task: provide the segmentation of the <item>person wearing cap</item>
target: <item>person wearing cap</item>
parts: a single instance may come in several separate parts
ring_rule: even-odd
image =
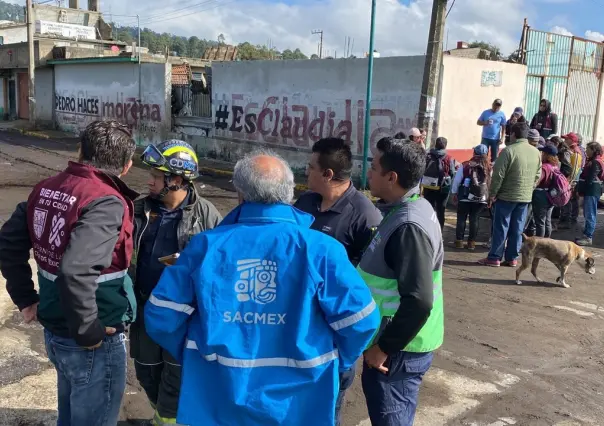
[[[142,163],[149,168],[148,195],[137,200],[134,205],[133,258],[128,272],[134,283],[134,289],[139,308],[136,320],[130,327],[130,352],[133,359],[137,379],[144,390],[155,412],[152,424],[156,426],[175,423],[178,410],[182,368],[180,363],[149,336],[143,312],[145,303],[156,303],[151,295],[167,265],[158,259],[182,252],[193,235],[216,227],[222,218],[214,205],[199,195],[194,183],[198,175],[198,161],[194,149],[186,142],[179,140],[168,140],[156,145],[148,145],[141,157]]]
[[[484,111],[480,116],[477,122],[478,125],[483,127],[482,134],[482,143],[491,149],[491,161],[495,163],[499,152],[499,146],[504,139],[505,135],[506,115],[501,111],[502,103],[502,99],[495,99],[491,108]]]
[[[552,231],[552,224],[551,220],[554,207],[547,196],[547,191],[551,188],[555,170],[559,170],[560,164],[557,156],[558,152],[557,147],[552,144],[548,144],[541,148],[540,147],[542,164],[541,169],[541,176],[533,193],[532,206],[532,212],[534,227],[531,231],[531,235],[541,237],[550,238]]]
[[[523,116],[524,112],[522,107],[516,107],[512,115],[506,124],[505,137],[505,142],[506,146],[509,144],[510,140],[511,129],[513,125],[517,122],[522,121],[526,121],[525,117]]]
[[[528,140],[529,144],[535,147],[538,147],[540,140],[541,137],[538,131],[534,129],[530,129],[528,133]]]
[[[533,191],[541,176],[541,157],[538,150],[528,143],[528,126],[526,122],[518,122],[513,126],[509,145],[501,154],[495,163],[489,193],[491,202],[494,206],[492,244],[488,257],[479,261],[481,265],[496,267],[502,266],[516,267],[520,249],[522,244],[522,236],[528,213],[528,207],[532,199]],[[505,254],[505,262],[501,262]]]
[[[409,132],[409,134],[408,139],[413,142],[415,142],[419,144],[422,144],[422,132],[417,128],[411,128]]]
[[[577,194],[583,197],[583,209],[585,221],[585,225],[582,237],[575,240],[576,244],[583,246],[591,246],[592,240],[596,226],[597,216],[598,202],[602,195],[602,186],[604,182],[604,162],[602,158],[603,154],[602,146],[597,142],[591,142],[586,146],[587,162],[581,174],[579,182],[577,186]]]
[[[585,159],[582,151],[579,147],[579,136],[572,132],[562,136],[564,146],[561,170],[566,177],[573,188],[577,185]],[[577,223],[579,211],[579,199],[574,191],[573,195],[567,205],[562,207],[558,229],[569,229]]]
[[[558,115],[552,112],[551,102],[546,99],[542,99],[539,106],[539,111],[534,116],[530,124],[530,128],[538,130],[541,136],[545,138],[553,134],[556,134],[558,129]]]
[[[486,145],[480,144],[473,149],[474,156],[469,160],[463,163],[458,169],[455,175],[451,190],[453,198],[453,203],[457,205],[457,215],[456,238],[455,247],[460,249],[464,247],[464,239],[466,226],[466,222],[469,215],[469,234],[466,248],[469,250],[475,250],[479,224],[479,217],[486,207],[489,200],[488,190],[491,180],[492,169],[491,164],[488,159],[488,149]],[[477,198],[469,192],[470,180],[465,185],[464,180],[472,176],[475,171],[478,180],[483,179],[481,183],[486,183],[486,192],[483,197]],[[469,189],[460,191],[462,186]]]

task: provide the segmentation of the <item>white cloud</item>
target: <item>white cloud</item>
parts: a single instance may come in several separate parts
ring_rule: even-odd
[[[318,36],[311,35],[311,29],[322,29],[324,33],[324,50],[342,55],[346,36],[354,38],[354,54],[358,56],[369,49],[370,3],[366,0],[307,0],[288,4],[277,0],[208,0],[204,2],[189,0],[180,4],[168,3],[163,0],[105,0],[102,4],[104,13],[125,14],[134,14],[138,11],[150,11],[146,16],[160,16],[150,21],[141,20],[146,26],[160,32],[164,31],[186,36],[214,39],[222,32],[230,44],[248,41],[258,44],[266,44],[270,39],[277,49],[299,48],[308,55],[317,52]],[[493,23],[492,6],[491,0],[464,0],[456,3],[449,17],[445,34],[451,49],[459,39],[465,41],[483,40],[498,45],[505,54],[516,49],[522,25],[522,20],[530,6],[528,0],[509,0]],[[402,55],[425,54],[432,4],[432,0],[416,0],[405,6],[398,0],[377,0],[375,48],[384,55]],[[113,17],[118,22],[132,24],[135,19]],[[191,4],[199,6],[179,11],[174,11]]]
[[[220,33],[224,34],[228,43],[237,43],[249,41],[255,44],[266,44],[269,40],[280,50],[288,48],[299,48],[308,55],[317,52],[318,36],[311,35],[311,29],[322,29],[324,33],[324,50],[342,55],[346,36],[354,38],[354,54],[358,56],[369,49],[370,2],[366,0],[186,0],[179,2],[167,2],[163,0],[101,0],[100,5],[107,20],[113,20],[123,25],[136,25],[136,18],[119,16],[141,14],[141,25],[159,32],[167,32],[189,37],[194,35],[198,37],[215,40]],[[494,20],[492,0],[465,0],[456,2],[449,16],[445,33],[449,48],[454,48],[457,41],[486,41],[499,46],[505,55],[517,49],[524,16],[536,16],[537,12],[531,0],[507,0],[505,7],[499,8]],[[377,0],[377,10],[375,47],[383,56],[425,54],[433,0],[413,0],[407,5],[398,0]],[[23,0],[8,0],[15,3],[23,3]],[[84,5],[87,0],[80,0]]]
[[[562,35],[571,36],[574,34],[567,29],[563,27],[559,26],[555,26],[550,29],[550,32]]]
[[[599,42],[603,42],[604,40],[604,34],[597,32],[588,30],[588,31],[585,32],[585,38]]]

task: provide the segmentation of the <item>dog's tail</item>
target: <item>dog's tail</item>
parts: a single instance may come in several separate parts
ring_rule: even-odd
[[[524,233],[522,233],[522,240],[523,242],[526,241],[527,238],[530,238]]]

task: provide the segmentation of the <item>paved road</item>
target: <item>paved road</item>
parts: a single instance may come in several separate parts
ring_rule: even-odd
[[[491,269],[478,266],[476,262],[485,252],[470,253],[451,249],[452,231],[450,223],[445,230],[447,249],[444,274],[444,286],[446,306],[446,340],[442,349],[436,353],[434,366],[426,377],[422,390],[416,424],[422,426],[450,425],[479,426],[534,425],[601,425],[604,412],[603,382],[604,292],[601,269],[593,276],[587,276],[576,265],[571,268],[569,281],[574,287],[566,290],[551,284],[538,285],[526,277],[524,286],[516,286],[513,282],[514,270],[509,268]],[[52,425],[56,418],[55,373],[47,362],[39,325],[24,325],[6,293],[0,289],[0,425]],[[67,160],[76,156],[73,144],[38,140],[16,134],[0,132],[0,221],[9,216],[16,203],[26,198],[31,187],[41,179],[63,168]],[[138,419],[149,418],[152,413],[131,373],[122,413],[122,425],[135,425]],[[201,191],[224,214],[237,203],[228,180],[205,177]],[[344,406],[344,426],[370,426],[358,377]],[[135,189],[143,190],[147,172],[136,168],[126,179]],[[542,265],[543,277],[552,283],[556,275],[553,267],[546,262]],[[604,233],[598,228],[595,244],[604,248]],[[573,235],[567,232],[556,237],[570,239]]]

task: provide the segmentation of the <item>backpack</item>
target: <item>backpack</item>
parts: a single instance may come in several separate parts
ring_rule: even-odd
[[[487,202],[489,190],[487,182],[487,173],[481,165],[477,163],[472,163],[464,166],[463,173],[463,179],[460,191],[460,198],[475,202]],[[466,179],[469,179],[469,185],[466,186]]]
[[[563,207],[570,201],[572,193],[571,186],[566,176],[557,168],[552,167],[553,175],[549,187],[546,191],[547,198],[552,205],[556,207]]]
[[[421,182],[424,189],[437,190],[444,192],[448,192],[450,188],[452,181],[450,174],[450,168],[451,159],[447,154],[442,158],[436,157],[435,155],[429,154],[425,171]]]

